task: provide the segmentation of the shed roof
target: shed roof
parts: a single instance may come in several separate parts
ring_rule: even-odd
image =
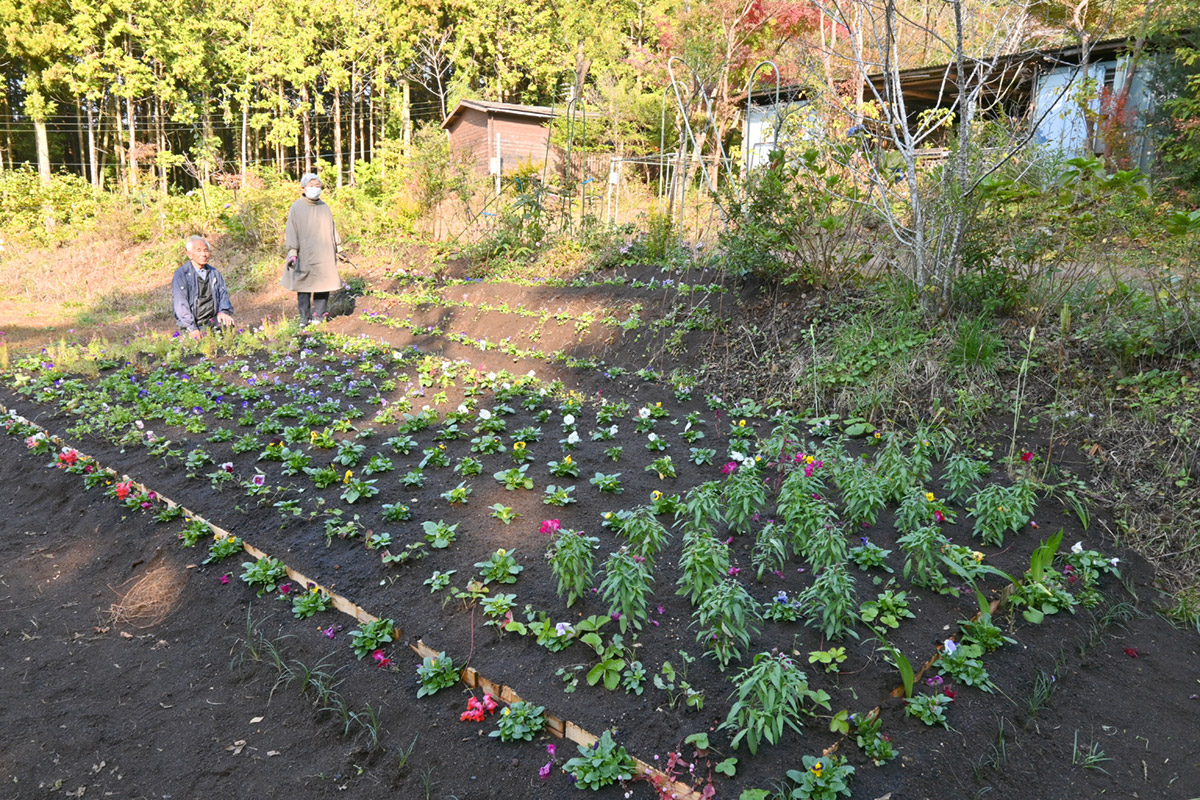
[[[458,117],[462,115],[468,109],[491,113],[528,118],[530,121],[543,122],[554,117],[556,113],[553,108],[546,106],[537,106],[496,102],[468,99],[464,99],[459,101],[443,123],[441,128],[448,129]]]

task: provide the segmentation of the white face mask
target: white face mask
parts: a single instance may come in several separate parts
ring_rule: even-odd
[[[316,201],[320,197],[322,190],[320,187],[312,186],[305,187],[305,194],[308,199]]]

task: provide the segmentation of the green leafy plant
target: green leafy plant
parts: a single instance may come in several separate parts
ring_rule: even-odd
[[[457,486],[450,489],[442,493],[441,497],[447,501],[450,505],[459,504],[467,505],[472,488],[464,482],[460,482]]]
[[[711,533],[705,530],[685,534],[683,551],[679,563],[678,595],[686,596],[693,606],[697,605],[711,587],[727,576],[730,566],[728,545],[718,539]]]
[[[766,488],[760,471],[751,461],[743,461],[738,469],[729,476],[725,483],[723,491],[724,507],[724,517],[733,531],[742,532],[748,531],[752,521],[764,509],[766,502]]]
[[[834,647],[826,650],[818,650],[809,652],[809,664],[816,663],[822,664],[826,672],[835,673],[839,671],[842,663],[847,659],[846,649],[843,647]]]
[[[805,675],[791,658],[784,655],[763,652],[756,655],[752,664],[741,671],[734,678],[735,690],[731,697],[736,697],[725,720],[718,729],[735,731],[730,744],[735,749],[744,741],[752,754],[756,753],[760,743],[777,744],[785,729],[790,728],[797,733],[801,732],[803,714],[812,715],[811,707],[822,707],[829,710],[829,695],[822,690],[812,690]]]
[[[939,725],[946,728],[948,724],[945,713],[953,701],[947,694],[939,693],[930,695],[919,695],[911,697],[906,700],[905,713],[918,719],[929,726]]]
[[[397,503],[393,504],[383,504],[381,517],[386,521],[391,522],[399,522],[406,521],[411,519],[411,510],[407,505]]]
[[[340,498],[350,505],[361,499],[370,499],[378,494],[379,490],[375,485],[377,479],[364,480],[351,476],[344,480],[344,487]]]
[[[855,771],[854,767],[847,764],[845,758],[837,756],[814,757],[805,755],[802,760],[805,770],[787,770],[787,776],[798,785],[789,796],[794,800],[835,800],[840,795],[847,797],[851,796],[849,785]]]
[[[537,734],[545,727],[544,706],[538,706],[522,701],[518,701],[503,709],[497,721],[497,729],[491,732],[488,736],[497,737],[503,742],[521,741],[532,741]]]
[[[688,666],[696,660],[685,651],[681,650],[677,652],[680,658],[680,666],[678,670],[668,661],[664,661],[661,670],[661,674],[657,674],[652,678],[655,687],[667,693],[668,706],[673,709],[682,702],[686,708],[702,710],[704,703],[704,692],[693,687],[687,680]]]
[[[418,698],[432,695],[445,688],[449,688],[457,684],[460,678],[459,671],[451,657],[447,656],[445,652],[441,652],[436,656],[428,656],[424,658],[422,663],[417,669],[417,674],[420,685],[417,694]]]
[[[309,590],[295,593],[292,600],[292,609],[296,619],[306,619],[327,609],[329,605],[329,596],[317,586],[313,586]]]
[[[552,461],[547,464],[550,473],[554,476],[559,478],[570,477],[578,477],[579,473],[579,468],[570,455],[565,455],[561,461]]]
[[[543,504],[560,507],[575,503],[576,499],[574,496],[575,486],[559,486],[552,484],[545,488],[543,496]]]
[[[615,782],[631,780],[636,769],[636,763],[623,747],[615,743],[609,730],[605,730],[597,741],[591,745],[579,745],[577,749],[580,755],[567,761],[563,767],[566,772],[574,777],[577,788],[584,789],[598,790]]]
[[[279,560],[269,557],[262,557],[252,562],[243,562],[244,571],[240,578],[251,587],[258,587],[258,596],[274,592],[279,584],[286,578],[286,566]]]
[[[431,576],[425,580],[423,585],[429,586],[431,595],[445,589],[449,586],[453,576],[457,570],[449,570],[445,572],[435,570]]]
[[[512,552],[502,548],[497,550],[485,561],[474,563],[475,567],[479,568],[485,584],[496,583],[510,584],[517,582],[517,576],[525,569],[516,562]]]
[[[987,692],[992,692],[994,688],[989,675],[982,661],[983,648],[975,644],[957,644],[948,639],[937,661],[940,674],[963,684],[977,688]]]
[[[863,602],[858,613],[865,624],[876,625],[889,629],[895,629],[899,627],[901,619],[916,618],[908,606],[906,592],[889,589],[877,595],[876,600]]]
[[[943,472],[943,481],[946,491],[947,499],[953,502],[960,502],[969,495],[981,477],[988,473],[987,463],[970,458],[966,453],[954,453],[946,462]]]
[[[209,549],[207,558],[201,563],[205,564],[216,563],[243,551],[243,542],[239,537],[229,536],[230,537],[219,538],[214,540]]]
[[[799,594],[797,599],[810,625],[818,629],[829,639],[837,639],[848,634],[857,638],[852,626],[856,618],[854,580],[847,570],[845,563],[829,565],[818,575],[813,584]]]
[[[588,482],[597,487],[602,492],[617,494],[623,493],[623,488],[620,479],[621,473],[605,474],[598,471]]]
[[[548,558],[552,572],[558,583],[557,592],[560,598],[565,596],[568,608],[591,588],[593,579],[594,559],[593,553],[600,541],[594,537],[588,537],[577,531],[563,529],[557,533],[548,553]]]
[[[434,549],[445,549],[455,542],[458,523],[449,525],[440,519],[438,522],[426,521],[422,523],[425,539]]]
[[[520,516],[513,508],[504,505],[500,503],[496,503],[489,507],[492,513],[491,516],[499,520],[507,525]]]
[[[350,633],[353,649],[358,659],[362,659],[385,644],[393,642],[396,631],[396,626],[393,620],[386,618],[381,618],[367,622],[360,622],[358,628]]]
[[[976,519],[973,534],[986,543],[998,546],[1002,545],[1006,532],[1018,532],[1031,520],[1032,504],[1027,495],[1027,490],[1018,485],[1007,487],[991,484],[978,491],[972,499],[972,505],[967,513]]]
[[[698,629],[697,642],[703,645],[716,659],[721,670],[725,670],[731,660],[740,659],[742,653],[749,645],[751,636],[759,632],[755,624],[760,618],[759,605],[740,583],[727,577],[713,585],[703,596],[695,614],[695,625]]]
[[[534,481],[526,474],[529,467],[528,463],[523,465],[494,473],[494,477],[499,483],[503,484],[505,489],[509,491],[520,489],[531,490],[534,485]]]
[[[599,588],[602,597],[608,605],[610,614],[619,614],[618,623],[623,634],[630,626],[639,631],[647,616],[647,599],[650,593],[653,579],[645,565],[637,560],[627,547],[623,547],[611,554],[605,564],[605,577]]]

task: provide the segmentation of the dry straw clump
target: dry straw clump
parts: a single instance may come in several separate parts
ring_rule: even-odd
[[[127,590],[115,589],[119,597],[103,615],[110,624],[128,624],[138,628],[147,628],[158,624],[167,618],[174,609],[181,596],[187,580],[187,572],[160,559],[148,566],[143,575],[135,580]]]

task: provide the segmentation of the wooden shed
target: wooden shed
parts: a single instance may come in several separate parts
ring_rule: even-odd
[[[541,166],[547,160],[547,145],[550,133],[549,122],[555,115],[554,109],[547,107],[461,99],[441,127],[447,131],[452,149],[470,152],[480,174],[508,173],[525,163]]]

